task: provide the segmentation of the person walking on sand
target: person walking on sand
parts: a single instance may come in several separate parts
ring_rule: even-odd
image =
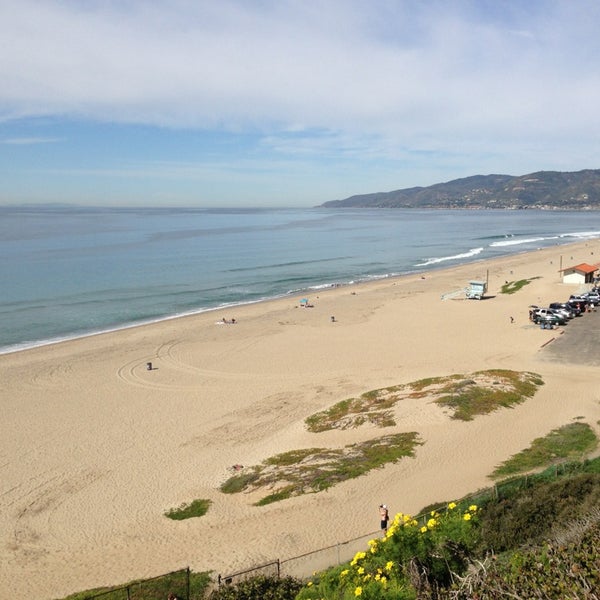
[[[380,522],[380,526],[383,533],[387,533],[389,518],[389,514],[387,506],[384,504],[379,505]]]

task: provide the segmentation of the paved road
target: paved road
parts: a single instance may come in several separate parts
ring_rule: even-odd
[[[567,363],[591,365],[600,365],[600,307],[596,312],[586,313],[569,321],[565,326],[561,327],[564,331],[540,351],[540,358],[546,360]]]

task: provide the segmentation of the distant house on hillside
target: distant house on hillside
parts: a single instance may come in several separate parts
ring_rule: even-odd
[[[594,279],[594,273],[598,270],[597,266],[590,265],[586,263],[581,263],[581,264],[563,269],[561,270],[563,283],[572,284],[580,284],[593,283]]]

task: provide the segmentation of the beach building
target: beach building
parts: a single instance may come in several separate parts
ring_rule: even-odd
[[[590,265],[586,263],[582,263],[561,270],[563,283],[572,284],[580,284],[593,283],[594,279],[594,273],[598,270],[597,266]]]

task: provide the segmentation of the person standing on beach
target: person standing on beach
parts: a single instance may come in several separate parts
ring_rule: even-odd
[[[380,526],[383,533],[387,533],[389,518],[389,514],[387,506],[384,504],[379,505],[380,522]]]

